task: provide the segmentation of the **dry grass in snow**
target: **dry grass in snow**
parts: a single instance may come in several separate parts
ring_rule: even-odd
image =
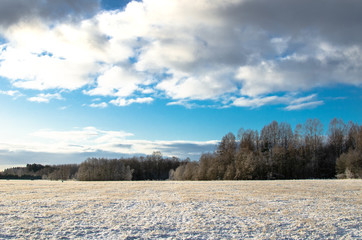
[[[66,181],[5,181],[0,181],[0,239],[155,239],[362,239],[362,180],[313,180],[291,181],[224,181],[202,182],[176,182],[172,181],[158,182],[88,182]]]

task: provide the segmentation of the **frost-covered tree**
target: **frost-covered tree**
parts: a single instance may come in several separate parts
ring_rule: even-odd
[[[132,171],[129,166],[125,166],[121,160],[114,159],[110,160],[105,159],[89,158],[85,162],[81,163],[78,171],[78,179],[82,181],[104,181],[127,180],[132,180]]]
[[[216,154],[217,156],[217,160],[214,164],[216,168],[217,175],[217,179],[224,179],[225,172],[229,165],[230,165],[234,164],[237,147],[236,139],[234,134],[229,132],[229,133],[224,136],[219,144],[217,148]]]
[[[340,178],[362,178],[362,152],[358,150],[352,150],[352,149],[347,153],[343,153],[337,160],[336,164],[337,172],[337,176]]]

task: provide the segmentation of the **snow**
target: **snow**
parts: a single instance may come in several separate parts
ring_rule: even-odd
[[[307,180],[285,181],[231,181],[187,182],[167,181],[119,182],[37,181],[10,181],[2,180],[0,184],[0,239],[362,239],[362,180]]]

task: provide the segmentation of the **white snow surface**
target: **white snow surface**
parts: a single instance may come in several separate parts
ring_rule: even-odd
[[[114,182],[44,181],[0,180],[0,239],[362,239],[362,180],[310,180],[276,181],[234,181],[188,182],[168,181]]]

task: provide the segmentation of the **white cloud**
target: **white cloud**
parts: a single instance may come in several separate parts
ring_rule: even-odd
[[[108,69],[101,75],[97,79],[97,87],[91,90],[84,92],[89,95],[106,96],[112,96],[125,97],[129,96],[135,92],[138,88],[138,83],[140,83],[140,77],[133,73],[129,72],[125,69],[118,66],[115,66],[109,69]]]
[[[31,134],[32,138],[37,137],[40,143],[34,143],[40,146],[44,144],[48,144],[49,146],[47,149],[51,152],[84,152],[100,150],[104,150],[105,145],[111,145],[111,144],[124,141],[126,137],[133,136],[133,134],[122,131],[110,131],[100,130],[94,127],[86,127],[84,128],[71,130],[69,131],[62,131],[48,130],[46,129],[37,131]],[[34,151],[44,151],[44,149],[42,150],[35,147]],[[23,146],[26,147],[22,150],[28,150],[28,147]],[[40,140],[46,140],[45,142]]]
[[[40,90],[57,89],[64,89],[75,90],[94,81],[89,76],[90,73],[94,72],[95,65],[88,62],[80,62],[69,59],[65,59],[48,56],[49,55],[40,56],[23,51],[16,50],[10,47],[2,53],[5,60],[1,61],[0,70],[1,76],[11,79],[14,86],[19,88]]]
[[[212,100],[217,103],[225,103],[225,98],[238,99],[235,105],[261,106],[277,100],[264,97],[282,92],[286,94],[295,91],[299,92],[333,84],[362,85],[362,35],[359,30],[362,26],[361,16],[355,12],[361,3],[351,0],[345,0],[343,4],[334,1],[325,8],[313,1],[260,0],[252,1],[237,0],[215,1],[200,0],[196,2],[189,0],[131,1],[124,10],[94,12],[98,5],[95,0],[83,11],[80,7],[85,1],[78,0],[70,12],[56,14],[55,6],[68,5],[59,1],[46,3],[36,0],[31,1],[36,4],[27,11],[25,2],[21,1],[21,10],[14,9],[14,4],[6,5],[0,2],[0,7],[7,7],[9,12],[0,17],[0,23],[6,28],[0,28],[0,33],[8,42],[0,47],[0,76],[8,78],[14,87],[41,90],[63,89],[72,90],[86,88],[82,93],[94,96],[110,96],[115,98],[110,103],[120,106],[150,101],[135,100],[150,97],[165,96],[173,101]],[[79,12],[84,17],[78,18],[74,16]],[[23,20],[22,14],[27,17],[27,21]],[[44,9],[52,10],[48,14]]]
[[[294,110],[298,110],[305,109],[314,108],[318,106],[322,105],[325,103],[322,101],[314,101],[310,102],[302,103],[290,105],[285,108],[286,110],[290,111]]]
[[[176,105],[185,107],[189,109],[191,109],[195,107],[200,107],[200,105],[197,105],[193,103],[188,102],[190,101],[181,100],[177,100],[179,101],[175,101],[167,103],[168,106],[172,106]]]
[[[30,134],[29,138],[23,137],[17,137],[13,139],[0,139],[0,154],[12,156],[13,159],[18,155],[22,158],[13,160],[12,164],[23,161],[23,157],[22,152],[28,152],[33,156],[45,154],[56,154],[59,156],[62,154],[86,154],[89,156],[99,156],[99,153],[105,153],[101,156],[112,154],[112,156],[128,155],[151,154],[155,151],[161,151],[164,156],[173,156],[185,158],[190,157],[195,160],[199,158],[202,153],[213,151],[218,143],[218,141],[178,141],[142,140],[134,139],[135,136],[131,133],[120,131],[115,131],[101,130],[94,127],[87,127],[83,128],[75,128],[71,130],[59,131],[48,129],[39,130]],[[58,164],[63,162],[52,162],[52,164]]]
[[[28,101],[42,103],[47,103],[52,99],[62,100],[63,99],[61,95],[58,93],[51,94],[49,93],[46,94],[43,93],[39,94],[37,96],[28,98]]]
[[[156,91],[151,88],[147,88],[145,89],[141,89],[141,92],[144,94],[151,94],[156,93],[154,92]],[[139,88],[138,90],[140,90]]]
[[[232,105],[242,107],[246,107],[257,108],[266,105],[273,105],[287,102],[288,101],[288,97],[270,96],[266,97],[248,98],[243,97],[239,98],[238,98],[234,100]]]
[[[307,102],[314,100],[317,96],[317,94],[312,94],[305,97],[302,97],[294,99],[290,101],[291,105],[295,105]]]
[[[118,98],[114,100],[111,100],[110,103],[116,106],[126,106],[130,105],[134,103],[149,103],[153,102],[154,99],[150,97],[145,97],[143,98],[128,99],[122,98]]]
[[[284,109],[289,111],[314,108],[325,103],[321,100],[316,101],[317,94],[313,94],[303,97],[297,97],[296,94],[288,94],[290,95],[279,96],[275,96],[253,97],[249,98],[243,97],[234,99],[232,103],[233,106],[244,107],[257,108],[266,105],[288,105]]]
[[[228,93],[233,92],[237,90],[236,86],[233,83],[230,78],[229,72],[214,72],[211,71],[201,76],[191,76],[179,74],[173,74],[172,78],[161,81],[156,87],[156,88],[161,90],[165,92],[170,98],[175,99],[194,99],[199,100],[214,99],[218,99],[222,95]]]
[[[109,105],[107,103],[103,102],[99,103],[93,103],[89,105],[90,107],[95,108],[105,108]]]
[[[275,70],[275,67],[273,63],[262,62],[259,66],[246,66],[240,67],[236,76],[237,79],[240,79],[243,84],[243,86],[241,90],[241,94],[249,96],[257,96],[262,94],[266,94],[278,90],[283,90],[288,89],[292,83],[287,85],[288,82],[284,82],[284,76],[280,72]]]
[[[23,96],[23,94],[17,90],[10,90],[6,91],[0,90],[0,94],[5,95],[6,95],[16,98]]]

